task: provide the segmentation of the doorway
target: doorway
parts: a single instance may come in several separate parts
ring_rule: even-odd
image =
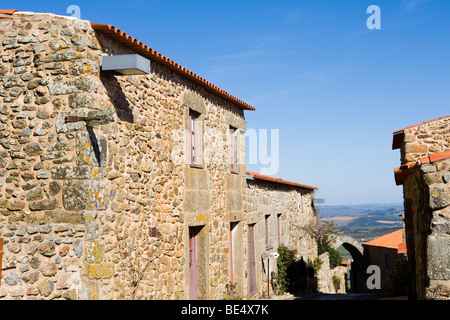
[[[190,227],[189,230],[189,296],[190,300],[198,300],[198,275],[197,260],[198,262],[197,241],[198,235],[201,229],[200,227]]]
[[[255,236],[254,238],[255,230],[255,224],[251,224],[249,225],[248,226],[248,241],[249,263],[249,295],[250,297],[256,294],[256,269],[255,248]]]

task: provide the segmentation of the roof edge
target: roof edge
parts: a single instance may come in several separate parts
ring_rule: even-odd
[[[450,158],[450,151],[443,151],[445,152],[436,153],[420,159],[416,162],[411,162],[394,169],[394,174],[396,185],[403,185],[406,178],[411,172],[414,169],[419,168],[422,164],[432,163]]]
[[[250,175],[253,179],[258,180],[266,181],[276,183],[298,187],[306,189],[314,190],[318,190],[318,188],[316,187],[301,184],[294,182],[283,180],[284,179],[275,178],[268,176],[248,171],[245,172]]]
[[[426,121],[416,124],[412,125],[402,129],[396,130],[392,133],[395,134],[400,133],[407,129],[408,129],[419,126],[430,123],[441,120],[448,118],[450,118],[450,115],[446,115],[448,116],[443,116],[438,118]]]
[[[404,248],[401,248],[405,242],[403,238],[403,229],[399,229],[397,230],[361,244],[364,246],[379,247],[393,249],[398,250]],[[401,238],[400,242],[395,241],[400,236],[402,237]]]
[[[0,14],[6,14],[10,15],[15,14],[13,13],[20,11],[16,9],[0,9]]]
[[[395,150],[400,148],[405,136],[404,133],[405,130],[434,122],[445,119],[450,118],[450,115],[446,115],[448,116],[444,116],[434,119],[423,122],[413,125],[407,127],[402,129],[396,130],[393,133],[393,138],[392,149]]]
[[[20,11],[16,9],[0,9],[0,18],[12,19],[13,18],[12,16],[14,13]]]
[[[142,55],[166,66],[170,69],[178,73],[208,90],[229,101],[235,104],[242,109],[251,111],[255,111],[255,108],[225,91],[219,88],[193,72],[183,67],[177,63],[151,48],[112,25],[94,23],[90,22],[92,27],[95,31],[105,34],[110,37],[127,46]]]

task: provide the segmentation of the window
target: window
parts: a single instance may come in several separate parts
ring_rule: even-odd
[[[281,237],[281,215],[283,214],[278,214],[277,217],[277,223],[278,239],[278,245],[281,245],[282,244]]]
[[[392,269],[391,268],[391,263],[390,256],[389,254],[385,254],[385,268],[388,270]]]
[[[200,118],[200,114],[190,109],[189,116],[189,122],[190,144],[190,164],[194,166],[201,166],[202,162],[201,153],[202,155],[202,135],[201,131],[202,131]]]
[[[238,132],[236,128],[230,126],[229,132],[230,136],[229,149],[229,157],[230,171],[233,173],[238,173],[237,159],[238,151],[238,142],[237,138],[238,138],[237,132]]]
[[[266,250],[271,249],[269,235],[269,219],[270,215],[266,215],[265,218],[265,240]]]

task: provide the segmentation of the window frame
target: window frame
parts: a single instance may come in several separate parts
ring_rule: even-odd
[[[269,223],[270,215],[265,215],[265,244],[266,250],[269,250],[273,248],[270,243],[269,231],[270,229],[269,227]]]
[[[278,246],[282,245],[283,244],[282,240],[281,229],[281,224],[282,220],[281,222],[282,213],[278,213],[277,216],[277,223],[278,239]]]
[[[191,167],[201,168],[203,167],[202,160],[202,154],[203,150],[202,143],[203,139],[202,138],[202,132],[201,127],[202,123],[200,119],[201,114],[195,110],[189,109],[189,121],[188,125],[189,133],[189,160]]]
[[[384,257],[385,262],[385,266],[386,270],[390,270],[392,269],[391,258],[390,254],[386,253],[385,252],[385,257]]]
[[[238,160],[238,128],[234,127],[230,125],[229,128],[229,134],[230,140],[228,146],[229,154],[228,158],[229,162],[230,172],[234,174],[238,174],[239,173]]]

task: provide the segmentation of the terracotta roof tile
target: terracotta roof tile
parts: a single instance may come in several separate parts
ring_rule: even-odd
[[[248,171],[247,170],[247,174],[249,174],[253,179],[258,180],[268,181],[271,182],[283,184],[292,186],[304,188],[306,189],[317,190],[318,188],[293,182],[287,181],[282,179],[276,178]]]
[[[239,107],[245,110],[255,110],[255,108],[241,100],[233,96],[224,90],[219,88],[206,80],[156,51],[117,28],[112,25],[90,23],[93,29],[101,33],[105,34],[145,57],[152,59],[168,67],[172,70],[186,77],[192,81],[200,85],[210,91],[235,104]],[[0,14],[6,14],[10,15],[19,10],[13,9],[0,9]],[[8,16],[0,16],[4,18],[11,18]]]
[[[0,14],[7,14],[11,15],[12,14],[15,12],[20,11],[16,9],[0,9]]]
[[[134,38],[112,25],[91,23],[92,28],[98,32],[105,34],[131,49],[141,55],[164,65],[210,91],[235,104],[245,110],[255,110],[255,108],[233,96],[224,90],[221,89],[196,74],[173,61]]]
[[[402,243],[398,246],[398,253],[406,253],[407,251],[407,249],[406,242]]]
[[[13,13],[19,11],[15,9],[0,9],[0,18],[3,18],[12,19],[12,14],[15,14]]]
[[[406,252],[406,244],[403,239],[403,230],[401,229],[394,232],[388,234],[367,242],[362,245],[365,246],[371,246],[389,248],[393,249],[397,249],[398,253],[402,253]]]
[[[412,170],[417,168],[424,164],[431,163],[432,163],[449,158],[450,158],[450,151],[446,151],[439,153],[430,155],[430,156],[419,159],[417,162],[413,162],[405,164],[398,168],[395,168],[394,171],[395,180],[397,185],[402,185],[407,176],[411,173]]]

